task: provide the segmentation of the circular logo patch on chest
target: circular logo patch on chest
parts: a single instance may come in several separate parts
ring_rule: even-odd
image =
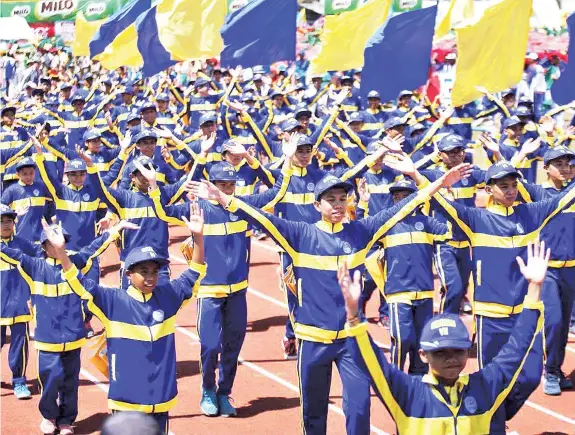
[[[229,217],[232,222],[234,222],[238,220],[239,219],[238,216],[232,213],[230,213]]]
[[[415,225],[415,229],[419,231],[422,231],[424,228],[424,224],[421,222],[416,222]]]
[[[461,183],[463,186],[467,186],[469,183],[468,179],[463,179],[462,178]]]
[[[307,190],[311,192],[313,192],[315,188],[315,184],[313,183],[308,183],[307,186]]]
[[[34,196],[38,196],[40,193],[41,192],[37,189],[34,189],[33,192]]]
[[[164,312],[161,310],[154,310],[152,314],[153,320],[157,322],[162,322],[164,319]]]
[[[349,254],[352,252],[352,249],[349,243],[344,241],[343,248],[344,253]]]
[[[469,396],[464,398],[464,406],[468,413],[470,414],[474,414],[477,410],[477,402],[475,398],[471,396]]]
[[[84,193],[82,197],[83,201],[89,201],[90,197],[91,196],[87,193]]]

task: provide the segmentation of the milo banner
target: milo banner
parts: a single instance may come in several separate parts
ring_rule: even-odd
[[[228,14],[229,14],[236,11],[236,10],[240,9],[248,4],[250,0],[227,0],[227,2]]]
[[[88,21],[103,19],[111,15],[126,4],[130,0],[38,0],[26,1],[0,0],[0,16],[4,17],[15,16],[19,16],[23,17],[30,23],[49,22],[74,21],[77,13],[81,10]]]
[[[394,13],[408,12],[414,10],[421,9],[422,7],[423,0],[394,0],[392,5],[392,9]]]

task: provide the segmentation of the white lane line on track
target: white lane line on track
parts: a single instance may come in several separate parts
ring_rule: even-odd
[[[266,377],[271,380],[276,382],[296,393],[299,394],[299,388],[295,385],[251,362],[247,361],[240,356],[238,362],[248,368]],[[199,341],[199,337],[194,333],[176,325],[176,330],[195,341]],[[329,404],[329,409],[340,415],[344,416],[343,410],[335,405],[333,404]],[[370,424],[371,431],[376,434],[381,435],[391,435],[374,426]]]

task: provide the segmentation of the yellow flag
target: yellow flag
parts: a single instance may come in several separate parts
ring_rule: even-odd
[[[105,20],[92,21],[88,22],[81,11],[76,15],[75,28],[75,37],[72,50],[74,56],[90,56],[89,43],[97,30]]]
[[[227,12],[227,0],[165,0],[157,6],[156,20],[158,27],[158,36],[162,44],[174,60],[204,59],[219,56],[223,48],[223,40],[220,33],[220,29],[224,24]]]
[[[115,38],[111,44],[107,46],[104,52],[94,57],[94,59],[99,61],[107,69],[112,70],[122,66],[137,68],[143,66],[143,59],[137,47],[137,32],[134,24],[131,24]]]
[[[366,43],[378,28],[385,23],[388,16],[392,0],[372,0],[356,10],[336,15],[329,15],[325,17],[324,28],[321,37],[321,50],[317,57],[312,60],[310,66],[312,74],[320,74],[334,70],[344,70],[360,68],[364,65],[364,51]]]
[[[435,38],[441,38],[447,35],[450,30],[462,22],[473,18],[474,13],[473,0],[452,0],[446,14],[437,26],[435,30]]]
[[[527,47],[531,6],[531,1],[519,0],[505,0],[486,9],[483,15],[474,23],[455,29],[457,37],[458,54],[452,98],[453,105],[458,106],[471,102],[482,96],[474,87],[481,86],[492,92],[497,92],[515,85],[521,80],[524,64],[524,59]]]

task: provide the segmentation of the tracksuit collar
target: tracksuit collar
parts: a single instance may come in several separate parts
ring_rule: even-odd
[[[316,222],[316,226],[321,230],[327,233],[337,233],[343,230],[343,225],[340,221],[340,223],[333,224],[324,220],[323,220]]]
[[[307,176],[307,168],[297,167],[299,166],[294,166],[292,175],[295,176],[304,177],[306,174]]]
[[[514,212],[514,208],[512,207],[506,207],[502,205],[494,203],[491,197],[488,199],[488,203],[486,209],[491,212],[502,216],[509,216],[513,214]]]
[[[128,295],[132,297],[134,299],[140,302],[146,302],[150,300],[152,296],[153,293],[145,294],[143,293],[139,290],[131,285],[130,285],[128,289],[127,290]]]

